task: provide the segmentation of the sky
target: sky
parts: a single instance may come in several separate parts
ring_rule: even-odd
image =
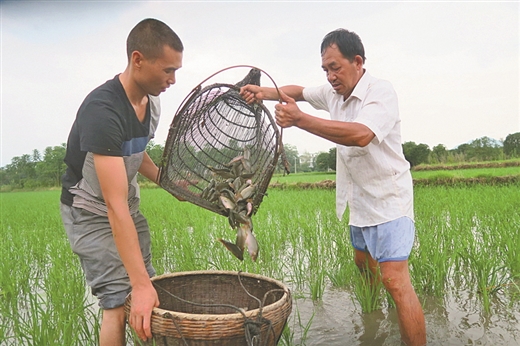
[[[403,142],[423,143],[431,147],[442,144],[450,149],[484,136],[503,141],[508,134],[520,132],[520,53],[520,2],[430,1],[367,2],[353,1],[0,1],[1,54],[0,167],[10,163],[12,158],[65,143],[79,106],[89,92],[126,68],[126,38],[130,30],[143,18],[156,18],[168,24],[180,37],[184,45],[183,66],[177,73],[177,83],[161,95],[162,115],[154,142],[164,145],[170,124],[181,103],[193,88],[218,71],[234,65],[252,65],[265,71],[260,82],[266,86],[294,84],[304,86],[315,86],[327,83],[321,64],[320,42],[328,32],[340,28],[356,32],[362,39],[367,59],[364,67],[372,76],[390,81],[398,94]],[[328,151],[334,144],[296,128],[283,130],[283,142],[296,146],[300,154]],[[232,68],[213,77],[205,83],[235,83],[248,73],[248,68]],[[301,110],[328,119],[328,114],[302,103]],[[269,109],[274,116],[274,103],[267,103]]]

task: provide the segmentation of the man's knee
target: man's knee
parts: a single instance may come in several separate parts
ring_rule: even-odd
[[[395,299],[394,294],[399,294],[411,288],[410,275],[409,277],[408,266],[407,261],[400,261],[398,262],[384,262],[380,264],[381,272],[381,276],[382,282],[386,289]]]
[[[120,306],[115,308],[103,310],[103,322],[107,322],[112,323],[119,325],[124,325],[126,322],[126,317],[124,309],[124,306]]]

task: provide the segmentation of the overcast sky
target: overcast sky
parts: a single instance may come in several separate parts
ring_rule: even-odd
[[[180,36],[185,48],[183,66],[177,75],[177,83],[161,96],[163,112],[155,143],[164,144],[170,123],[181,102],[194,87],[212,74],[224,68],[239,64],[254,65],[267,72],[279,86],[290,84],[312,86],[326,83],[319,50],[323,35],[340,27],[356,32],[364,43],[367,59],[365,67],[373,76],[391,81],[399,97],[403,140],[435,146],[442,143],[449,149],[485,135],[501,141],[509,134],[520,131],[519,90],[520,71],[519,2],[340,2],[314,1],[310,2],[182,1],[54,1],[50,2],[1,1],[1,166],[11,163],[11,158],[64,143],[81,102],[91,90],[124,70],[126,65],[125,40],[132,27],[144,18],[152,17],[164,21]],[[327,151],[335,145],[294,128],[284,130],[283,141],[296,146],[300,153]],[[213,78],[209,82],[237,83],[249,69],[232,69]],[[318,116],[329,116],[306,105],[301,109]],[[270,79],[263,74],[262,85],[272,85]],[[274,104],[268,104],[273,115]]]

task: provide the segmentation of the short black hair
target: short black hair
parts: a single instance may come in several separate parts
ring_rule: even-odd
[[[161,21],[152,18],[148,18],[141,21],[132,29],[127,38],[127,56],[129,61],[133,52],[138,51],[143,54],[146,59],[157,59],[163,52],[164,45],[167,45],[174,50],[182,53],[184,48],[179,36],[167,25]]]
[[[341,28],[333,31],[327,34],[324,38],[321,44],[321,54],[323,54],[327,48],[334,44],[336,44],[343,56],[350,61],[353,61],[356,55],[361,55],[364,64],[365,60],[365,54],[364,47],[360,38],[356,33]]]

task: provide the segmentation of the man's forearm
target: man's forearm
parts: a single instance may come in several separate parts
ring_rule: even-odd
[[[139,169],[139,173],[140,173],[148,179],[158,184],[158,179],[159,169],[151,159],[147,153],[145,151],[144,155],[143,160]]]

